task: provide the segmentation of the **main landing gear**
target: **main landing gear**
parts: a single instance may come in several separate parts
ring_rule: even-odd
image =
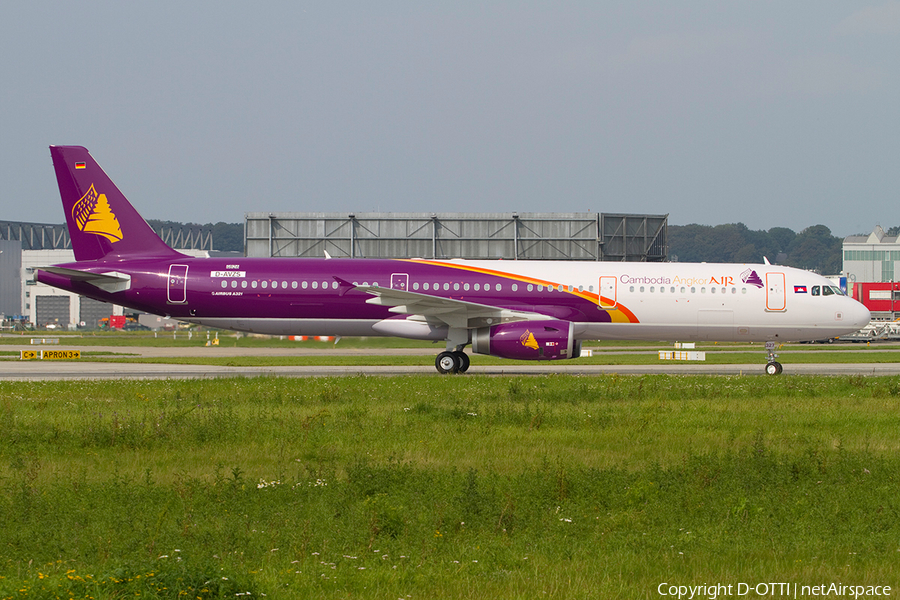
[[[779,375],[783,372],[783,368],[781,364],[775,360],[778,356],[775,352],[776,343],[773,341],[767,341],[765,345],[767,353],[767,362],[765,369],[766,374],[771,375]]]
[[[435,364],[437,371],[442,374],[455,373],[465,373],[469,367],[470,363],[469,356],[462,351],[446,351],[439,354],[436,359]]]

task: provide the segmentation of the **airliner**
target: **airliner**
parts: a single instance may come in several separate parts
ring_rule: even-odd
[[[547,361],[578,358],[583,340],[767,342],[766,374],[782,373],[773,348],[777,343],[825,339],[857,331],[870,322],[870,312],[819,274],[772,264],[714,264],[549,261],[310,258],[193,258],[171,249],[153,231],[85,148],[78,146],[50,146],[50,150],[76,262],[38,268],[35,278],[40,282],[98,300],[209,327],[262,334],[308,336],[390,336],[447,343],[434,362],[439,373],[464,373],[469,367],[468,345],[473,353],[510,359]]]

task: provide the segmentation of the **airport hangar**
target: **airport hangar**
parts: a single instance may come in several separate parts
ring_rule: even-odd
[[[396,258],[615,261],[662,262],[667,260],[667,215],[578,213],[265,213],[245,213],[243,253],[225,253],[214,251],[212,233],[198,226],[162,227],[156,232],[169,245],[190,256],[306,257]],[[102,318],[123,314],[123,309],[34,282],[33,268],[74,261],[66,226],[30,223],[0,222],[0,313],[6,316],[6,324],[27,322],[36,327],[51,325],[64,329],[95,328]],[[140,322],[153,328],[158,321],[141,317]]]

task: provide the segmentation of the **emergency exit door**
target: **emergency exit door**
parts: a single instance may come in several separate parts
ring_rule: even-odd
[[[599,282],[599,287],[600,291],[598,300],[598,304],[600,309],[608,310],[615,309],[617,305],[617,276],[601,276]]]
[[[766,309],[770,311],[784,311],[786,308],[786,294],[785,277],[784,273],[766,273]]]
[[[180,304],[187,302],[186,294],[186,290],[188,266],[172,264],[169,269],[167,284],[167,298],[169,303]]]

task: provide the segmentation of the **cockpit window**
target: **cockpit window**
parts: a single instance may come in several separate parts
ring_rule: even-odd
[[[821,292],[821,290],[820,286],[812,286],[811,291],[811,295],[814,296],[819,296]]]
[[[823,295],[826,296],[833,295],[834,293],[833,288],[829,286],[823,286]]]
[[[843,291],[838,287],[834,286],[831,286],[831,290],[832,289],[834,294],[837,295],[844,295]]]

